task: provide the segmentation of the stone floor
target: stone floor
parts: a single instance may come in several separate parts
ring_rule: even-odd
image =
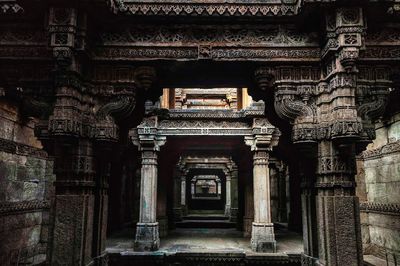
[[[242,237],[242,232],[232,229],[215,229],[205,228],[193,229],[180,228],[175,230],[170,231],[168,236],[161,239],[161,245],[158,253],[175,253],[179,252],[216,253],[220,252],[227,253],[244,253],[247,255],[258,255],[250,250],[250,239]],[[292,254],[300,254],[303,250],[302,235],[281,228],[276,230],[277,249],[277,253]],[[127,229],[114,234],[107,239],[107,251],[112,253],[119,252],[133,252],[132,248],[134,237],[133,230]]]

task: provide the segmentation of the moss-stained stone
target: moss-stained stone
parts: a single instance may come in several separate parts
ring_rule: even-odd
[[[23,200],[33,200],[39,198],[40,196],[38,192],[38,187],[39,189],[38,183],[32,182],[24,182],[23,195]]]
[[[38,243],[39,243],[40,239],[41,230],[41,226],[40,224],[31,228],[29,234],[29,238],[27,242],[28,247],[29,246],[34,245]]]
[[[382,246],[391,250],[398,250],[398,249],[400,245],[400,235],[397,231],[390,229],[387,228],[370,225],[370,231],[371,243],[377,245]]]

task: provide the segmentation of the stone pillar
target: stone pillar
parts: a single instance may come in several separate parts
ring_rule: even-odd
[[[318,145],[318,154],[317,177],[315,185],[317,192],[316,202],[318,230],[319,262],[320,265],[362,265],[363,261],[361,231],[360,225],[359,202],[358,198],[355,194],[355,175],[356,171],[355,158],[355,145],[351,144],[343,145],[340,149],[331,141],[321,141]]]
[[[276,252],[276,244],[273,224],[271,218],[270,195],[270,180],[268,164],[269,155],[267,151],[259,150],[254,152],[253,163],[254,210],[254,221],[252,225],[252,229],[251,246],[253,251],[260,252]]]
[[[231,177],[229,172],[227,170],[226,173],[226,197],[225,212],[225,216],[230,217],[231,213]]]
[[[179,173],[179,170],[177,170],[176,172],[175,170],[174,185],[174,203],[173,207],[174,215],[174,220],[177,221],[181,221],[182,219],[182,206],[181,202],[182,186],[181,176],[177,173]]]
[[[287,188],[285,170],[285,166],[281,164],[281,166],[277,169],[278,181],[278,218],[279,222],[287,222],[287,201],[286,194]]]
[[[244,224],[243,233],[244,237],[249,237],[251,236],[252,228],[252,223],[254,219],[254,208],[253,187],[253,179],[252,174],[249,173],[246,177],[245,190],[245,214],[243,219]]]
[[[270,200],[271,212],[271,221],[274,222],[278,222],[278,213],[279,199],[278,180],[277,161],[274,160],[274,163],[270,163],[269,165],[270,181],[270,196],[271,202]]]
[[[138,145],[141,152],[141,174],[139,222],[137,223],[136,230],[136,237],[134,243],[134,250],[139,251],[149,251],[158,250],[160,242],[159,235],[159,224],[157,221],[157,189],[158,167],[158,152],[161,146],[165,143],[165,139],[158,136],[150,129],[143,128],[140,124],[138,128],[139,135],[135,135],[134,131],[132,139],[135,145]],[[152,123],[155,118],[151,118],[146,121],[143,124],[147,125]],[[152,134],[145,134],[149,132]]]
[[[182,213],[183,215],[187,215],[188,210],[187,206],[186,197],[187,190],[186,185],[186,175],[182,176],[180,180],[181,180],[181,205]],[[190,184],[192,185],[191,190],[193,186],[193,184]]]
[[[230,217],[230,221],[235,222],[237,221],[238,209],[238,169],[235,165],[232,167],[231,174],[231,204]]]

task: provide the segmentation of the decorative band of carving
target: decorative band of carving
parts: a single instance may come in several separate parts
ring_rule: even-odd
[[[351,181],[335,181],[333,182],[317,182],[315,185],[316,188],[331,188],[336,187],[349,188],[353,188],[356,186],[355,182]]]
[[[377,159],[389,154],[400,152],[400,140],[395,142],[387,144],[379,148],[371,150],[365,151],[363,152],[363,156],[364,160],[368,160]]]
[[[19,143],[13,141],[0,138],[0,151],[19,155],[30,156],[42,158],[48,158],[47,153],[43,150],[27,145]]]
[[[267,3],[260,1],[237,1],[237,3],[227,3],[224,1],[190,1],[190,3],[179,1],[169,1],[169,3],[164,3],[164,1],[156,1],[149,3],[146,1],[133,1],[111,0],[111,7],[115,13],[126,13],[136,15],[170,15],[174,16],[178,15],[185,16],[292,16],[299,13],[301,5],[300,6],[301,1],[294,1],[290,4],[274,3]]]
[[[32,201],[9,202],[0,202],[0,215],[12,214],[13,213],[20,212],[39,211],[37,210],[49,209],[50,205],[49,201],[32,200]]]
[[[21,6],[16,3],[16,0],[7,0],[2,3],[0,3],[0,11],[3,13],[14,13],[23,12],[24,10]]]
[[[387,213],[391,214],[400,215],[400,205],[398,204],[389,204],[381,203],[365,202],[361,202],[360,205],[360,210],[364,212],[370,212],[383,213]]]
[[[169,117],[174,119],[191,118],[191,119],[196,118],[201,118],[205,119],[209,118],[213,119],[218,118],[225,119],[242,118],[260,116],[264,116],[264,110],[252,110],[248,109],[240,111],[222,110],[200,110],[202,111],[197,110],[193,111],[187,110],[169,110]]]

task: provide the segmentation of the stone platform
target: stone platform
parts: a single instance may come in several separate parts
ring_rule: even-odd
[[[153,252],[134,252],[132,248],[134,235],[132,230],[127,230],[119,232],[110,237],[107,241],[107,251],[109,255],[109,265],[208,265],[301,265],[300,255],[303,250],[302,237],[301,235],[281,229],[276,231],[277,243],[277,253],[255,253],[251,251],[250,243],[250,239],[241,237],[243,233],[232,229],[210,229],[206,228],[198,229],[190,229],[180,228],[170,232],[168,237],[162,238],[160,250]]]

